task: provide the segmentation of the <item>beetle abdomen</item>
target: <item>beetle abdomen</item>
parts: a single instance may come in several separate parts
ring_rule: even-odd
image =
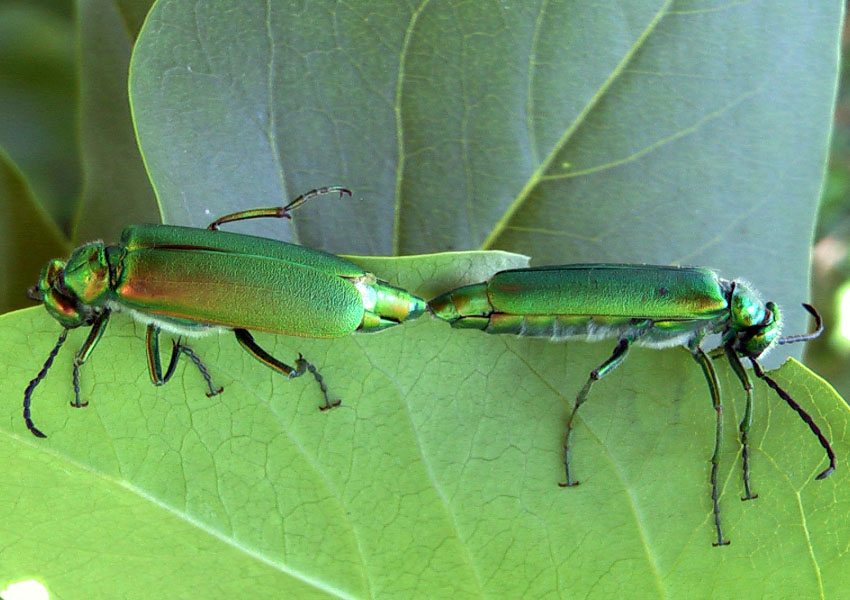
[[[330,338],[343,336],[357,329],[363,321],[364,309],[360,294],[352,283],[346,279],[308,267],[272,258],[193,250],[165,249],[140,249],[127,252],[123,258],[114,291],[123,305],[141,312],[233,328],[243,328],[298,336]]]
[[[580,315],[666,319],[710,318],[725,312],[728,305],[717,275],[709,269],[635,265],[570,265],[501,271],[487,283],[487,293],[494,310],[511,314],[534,315]]]

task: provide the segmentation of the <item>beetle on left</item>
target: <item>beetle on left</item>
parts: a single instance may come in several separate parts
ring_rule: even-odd
[[[290,218],[290,212],[311,198],[328,193],[351,194],[348,190],[335,186],[309,191],[283,207],[247,210],[221,217],[204,229],[163,225],[134,225],[124,228],[119,244],[107,245],[97,240],[76,249],[66,261],[52,260],[45,266],[37,284],[28,290],[28,295],[41,303],[64,328],[38,375],[28,384],[23,399],[23,416],[28,429],[38,437],[46,437],[31,421],[30,406],[34,389],[44,379],[70,329],[86,325],[92,328],[75,357],[73,365],[74,407],[86,406],[80,399],[79,370],[92,353],[103,334],[112,311],[126,312],[147,326],[146,345],[148,369],[153,384],[162,385],[171,378],[182,353],[198,367],[210,390],[208,395],[219,394],[199,357],[182,342],[182,336],[198,336],[231,329],[244,350],[268,366],[292,379],[308,371],[314,375],[326,400],[323,409],[334,407],[319,371],[299,354],[294,367],[275,358],[256,343],[249,329],[301,337],[338,338],[356,331],[375,332],[420,316],[427,306],[424,300],[384,281],[341,257],[273,239],[216,231],[223,223],[256,218]],[[176,335],[168,365],[163,373],[159,350],[159,333],[163,329]]]

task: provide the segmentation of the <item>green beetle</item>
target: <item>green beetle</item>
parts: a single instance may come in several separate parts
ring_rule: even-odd
[[[46,437],[31,421],[30,407],[33,390],[46,375],[69,330],[84,325],[92,329],[74,358],[73,376],[76,408],[86,405],[80,400],[79,369],[92,354],[103,333],[112,312],[125,312],[147,325],[146,346],[150,380],[158,386],[172,378],[180,354],[186,355],[199,369],[213,396],[222,390],[213,386],[210,375],[196,354],[179,339],[174,342],[169,364],[163,373],[158,347],[161,329],[180,336],[198,336],[231,329],[242,347],[267,366],[291,378],[312,372],[325,398],[324,409],[333,406],[323,380],[316,368],[299,354],[294,367],[277,360],[256,343],[249,330],[316,338],[338,338],[356,331],[376,332],[419,316],[426,310],[425,300],[381,280],[347,260],[328,253],[270,239],[217,231],[222,223],[255,218],[290,218],[290,212],[314,196],[332,192],[351,195],[345,188],[332,187],[309,191],[286,206],[242,211],[217,219],[206,229],[161,225],[136,225],[125,228],[117,245],[106,245],[98,240],[75,249],[67,261],[51,260],[42,271],[38,284],[27,291],[30,297],[40,302],[64,328],[40,372],[29,384],[24,394],[23,415],[28,429],[37,437]]]
[[[810,416],[765,372],[756,360],[774,345],[806,341],[822,332],[822,321],[812,306],[803,305],[817,320],[817,330],[811,334],[781,338],[781,312],[773,302],[764,303],[755,292],[740,282],[723,280],[712,269],[645,265],[603,264],[579,264],[500,271],[487,282],[464,286],[442,294],[428,302],[430,312],[457,328],[472,328],[490,333],[549,338],[555,341],[578,339],[592,341],[616,338],[618,344],[609,358],[592,371],[578,394],[567,423],[564,445],[565,482],[562,486],[576,486],[570,464],[570,438],[578,408],[586,401],[591,386],[622,363],[633,343],[654,348],[685,346],[704,372],[716,414],[716,432],[710,480],[716,531],[716,546],[729,544],[722,533],[717,478],[722,432],[722,406],[719,383],[710,358],[725,356],[743,387],[747,397],[745,413],[740,426],[743,462],[744,501],[758,496],[750,490],[748,434],[752,424],[753,385],[740,359],[748,358],[756,374],[798,413],[825,449],[830,465],[816,477],[823,480],[835,469],[835,456],[830,444]],[[700,345],[709,334],[721,334],[721,344],[708,355]]]

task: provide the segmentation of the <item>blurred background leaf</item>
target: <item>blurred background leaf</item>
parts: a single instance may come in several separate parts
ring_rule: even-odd
[[[812,283],[812,300],[823,315],[827,334],[807,345],[806,362],[830,381],[845,398],[850,397],[850,315],[850,223],[850,65],[850,31],[845,20],[841,41],[842,67],[828,169],[823,191],[814,243]],[[842,299],[845,307],[842,316]]]
[[[0,148],[0,209],[6,218],[0,220],[0,263],[3,275],[0,279],[0,299],[4,306],[17,306],[25,302],[31,304],[25,294],[26,289],[36,282],[32,275],[39,273],[45,262],[44,253],[54,256],[66,256],[71,249],[65,238],[52,221],[41,209],[26,179],[7,155]],[[33,253],[28,245],[36,238],[43,253]]]
[[[0,9],[0,148],[5,152],[4,162],[20,175],[23,184],[32,190],[25,204],[1,189],[0,206],[14,205],[14,212],[3,212],[5,233],[3,249],[18,243],[15,253],[4,256],[3,311],[32,305],[22,292],[21,281],[32,286],[40,268],[33,266],[67,254],[67,250],[92,239],[115,240],[127,222],[160,222],[153,191],[139,154],[130,115],[127,82],[131,48],[151,1],[102,2],[98,0],[39,0],[33,1],[1,0]],[[31,226],[36,218],[52,230],[48,236]],[[27,261],[15,258],[25,253]]]
[[[76,144],[74,99],[78,82],[75,74],[73,16],[72,4],[66,0],[22,1],[6,0],[0,3],[0,94],[0,143],[9,157],[27,177],[35,197],[55,222],[58,230],[69,236],[72,226],[74,207],[68,200],[69,196],[77,193],[81,184],[80,159]]]

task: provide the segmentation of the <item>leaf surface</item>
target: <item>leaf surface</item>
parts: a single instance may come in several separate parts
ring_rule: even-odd
[[[563,490],[562,440],[568,408],[590,370],[607,358],[614,344],[558,343],[456,330],[428,317],[376,334],[360,334],[333,341],[258,335],[259,342],[287,363],[300,352],[317,365],[341,407],[322,413],[320,392],[309,376],[289,381],[250,358],[229,334],[200,339],[192,344],[225,392],[207,399],[202,377],[186,360],[168,385],[151,387],[144,362],[143,329],[117,314],[81,375],[86,409],[71,409],[70,349],[65,348],[34,396],[34,419],[50,437],[38,441],[25,430],[20,414],[22,391],[44,360],[58,331],[54,321],[36,308],[2,317],[3,446],[9,470],[1,485],[8,544],[0,556],[5,572],[35,575],[63,597],[149,597],[152,590],[167,589],[172,597],[219,596],[249,585],[257,597],[402,597],[455,598],[553,596],[579,590],[586,597],[606,597],[623,588],[636,597],[777,597],[792,589],[802,597],[836,597],[847,586],[847,570],[842,567],[850,507],[848,408],[824,381],[792,360],[774,376],[820,424],[839,457],[839,469],[824,482],[812,479],[825,465],[824,453],[802,420],[757,380],[755,424],[751,435],[753,485],[760,498],[743,503],[736,421],[742,417],[743,395],[729,368],[718,363],[726,405],[724,445],[721,459],[722,517],[731,546],[715,549],[708,476],[715,418],[701,371],[684,350],[635,350],[617,371],[596,384],[580,413],[574,439],[574,466],[582,485]],[[489,270],[522,264],[521,258],[487,252],[362,261],[381,276],[427,294],[428,285],[462,269],[471,281]],[[68,346],[78,346],[84,332],[74,332]]]

